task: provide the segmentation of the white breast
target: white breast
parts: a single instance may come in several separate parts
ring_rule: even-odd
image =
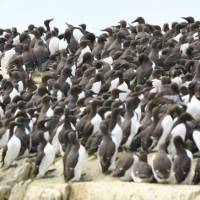
[[[92,118],[91,123],[93,126],[93,130],[92,134],[96,133],[99,129],[100,123],[102,122],[102,118],[101,117],[97,112],[96,115]]]
[[[62,39],[63,40],[59,40],[59,50],[61,50],[66,49],[68,44],[67,43],[67,42]]]
[[[70,127],[71,125],[72,130],[76,131],[76,129],[74,125],[72,125],[74,124],[70,122]],[[77,132],[76,133],[77,135]],[[77,136],[78,138],[78,135]]]
[[[72,76],[75,76],[76,69],[76,65],[73,65],[71,68],[72,71],[71,72]]]
[[[52,37],[49,42],[49,50],[51,55],[54,55],[59,49],[59,38],[55,37]]]
[[[141,108],[141,106],[139,104],[138,107],[135,109],[136,117],[137,115],[137,119],[140,123],[142,113]]]
[[[46,41],[44,36],[45,35],[41,36],[41,38],[44,44],[46,44]]]
[[[31,39],[31,40],[35,39],[35,36],[33,34],[29,34],[29,35]]]
[[[152,80],[152,85],[154,88],[152,89],[150,92],[154,92],[155,94],[156,92],[160,92],[161,89],[161,80],[158,79],[154,79]],[[154,90],[153,89],[154,89]],[[153,90],[153,91],[152,90]]]
[[[88,156],[84,146],[80,145],[80,147],[78,153],[79,154],[78,161],[74,169],[74,176],[72,180],[72,181],[76,181],[80,180],[82,171],[84,165],[87,160],[87,158]]]
[[[3,102],[3,98],[1,94],[0,96],[0,102],[2,103]]]
[[[187,56],[186,53],[187,50],[189,46],[189,43],[184,43],[186,44],[182,44],[180,48],[180,52],[181,51],[183,56]]]
[[[8,64],[10,60],[15,54],[16,53],[14,49],[14,48],[11,49],[4,52],[4,55],[1,60],[1,67],[6,68],[8,67]]]
[[[7,144],[7,151],[5,156],[4,161],[6,167],[9,167],[12,163],[19,155],[21,146],[21,142],[18,137],[16,137],[15,133],[10,139]]]
[[[181,184],[190,185],[192,184],[193,179],[195,171],[196,170],[192,169],[193,164],[194,165],[192,161],[193,161],[193,157],[192,153],[188,150],[186,148],[186,153],[188,158],[189,158],[191,162],[189,172],[183,182],[181,182]]]
[[[182,86],[184,86],[188,88],[188,87],[191,82],[192,81],[187,81],[183,83]]]
[[[21,94],[14,88],[13,89],[9,95],[9,96],[11,100],[11,102],[14,98],[15,97]]]
[[[61,116],[59,121],[61,121],[65,119],[65,115],[64,114]]]
[[[180,87],[182,85],[182,81],[181,77],[176,77],[170,80],[174,83],[175,83]]]
[[[170,132],[173,126],[173,120],[171,116],[170,115],[166,115],[168,116],[165,116],[161,123],[161,124],[163,131],[161,136],[158,141],[158,143],[155,148],[156,152],[160,147],[161,145],[165,143],[166,139]]]
[[[118,77],[116,78],[111,81],[111,85],[109,89],[109,91],[113,90],[113,89],[117,88],[117,86],[119,83],[119,78]]]
[[[61,130],[63,129],[64,123],[60,125],[57,129],[52,141],[52,145],[54,149],[56,155],[57,154],[58,154],[60,150],[60,143],[58,137]]]
[[[155,69],[156,65],[152,60],[152,69]]]
[[[79,44],[82,37],[83,37],[83,33],[78,29],[76,29],[73,31],[73,35],[75,39],[76,39]]]
[[[8,78],[9,77],[7,73],[7,70],[10,59],[14,56],[16,52],[15,52],[14,48],[13,48],[9,50],[4,52],[4,54],[1,59],[1,70],[3,75],[4,73],[4,78]]]
[[[7,144],[9,140],[9,134],[10,130],[8,130],[10,129],[6,130],[4,134],[2,136],[0,140],[0,148],[5,147]]]
[[[59,90],[58,89],[57,96],[57,101],[60,101],[62,98],[62,92]]]
[[[51,107],[49,107],[49,109],[47,111],[46,116],[48,117],[52,117],[54,113]]]
[[[109,57],[108,57],[104,59],[103,58],[103,62],[105,62],[109,64],[110,65],[114,64],[113,63],[113,60],[111,56]]]
[[[132,171],[132,165],[127,171],[126,169],[124,176],[119,178],[121,179],[119,180],[126,181],[132,181],[131,173]]]
[[[128,90],[128,84],[127,86],[126,82],[124,82],[116,88],[119,88],[117,89],[124,91],[124,93],[120,93],[119,95],[119,99],[122,101],[125,101],[127,97],[130,92],[129,88]]]
[[[183,101],[186,106],[189,102],[190,96],[190,95],[184,95],[182,98]]]
[[[32,133],[34,122],[35,118],[34,120],[34,118],[30,120],[29,125],[30,130]]]
[[[200,131],[196,130],[194,130],[192,136],[196,146],[197,146],[198,150],[200,151]]]
[[[176,136],[180,136],[183,140],[184,141],[185,141],[186,135],[186,131],[187,131],[184,123],[181,123],[179,124],[173,128],[170,134],[171,134],[171,138],[170,143],[168,147],[168,151],[172,156],[176,154],[176,151],[174,143],[174,139]]]
[[[158,54],[159,55],[159,59],[162,55],[162,50],[160,50]]]
[[[116,88],[120,89],[119,90],[125,91],[129,91],[128,86],[126,83],[127,82],[124,82]]]
[[[81,53],[77,61],[78,66],[81,62],[82,64],[83,56],[84,54],[88,52],[92,53],[91,52],[91,51],[89,47],[90,46],[87,46],[83,49],[82,49]]]
[[[116,139],[115,140],[116,145],[116,149],[118,149],[121,143],[122,139],[122,137],[123,133],[121,128],[118,124],[117,122],[114,128],[111,133],[112,138]]]
[[[78,96],[78,100],[80,100],[84,98],[85,98],[85,94],[83,90]]]
[[[30,129],[29,131],[26,127],[25,129],[25,133],[26,135],[30,135]]]
[[[142,94],[137,97],[141,100],[144,98],[144,94]]]
[[[19,36],[18,34],[13,40],[13,45],[16,45],[20,43]]]
[[[106,118],[113,113],[110,111],[108,111],[104,113],[104,118]]]
[[[125,101],[130,92],[131,91],[126,91],[125,93],[121,93],[119,94],[119,98],[122,102]]]
[[[2,107],[0,105],[0,118],[3,118],[4,116],[4,111]]]
[[[101,87],[101,81],[100,81],[93,83],[91,90],[93,92],[96,94],[99,94]]]
[[[182,35],[182,33],[180,33],[172,39],[176,40],[178,43]]]
[[[45,131],[47,132],[44,132],[44,139],[47,141],[49,141],[50,138],[49,131]]]
[[[137,133],[140,126],[140,124],[138,120],[137,115],[135,112],[134,115],[131,120],[131,125],[130,134],[127,140],[125,145],[126,147],[130,147],[132,141],[134,137]]]
[[[136,183],[141,183],[145,181],[143,179],[139,178],[137,175],[139,172],[136,171],[135,173],[133,169],[136,162],[138,162],[138,158],[135,156],[134,157],[136,157],[136,159],[134,160],[133,167],[132,167],[131,176],[134,182],[136,182]],[[136,173],[136,174],[135,174]]]
[[[186,112],[187,112],[192,115],[193,118],[198,121],[200,120],[200,102],[194,95],[191,100],[188,104]]]
[[[22,92],[24,90],[24,86],[22,81],[20,81],[16,84],[18,84],[18,88],[19,92]]]
[[[86,108],[87,107],[81,107],[80,110],[80,114],[78,115],[81,115],[84,111]]]
[[[48,171],[49,167],[53,164],[55,157],[55,152],[53,146],[49,143],[47,143],[44,149],[44,154],[45,154],[39,166],[39,171],[38,175],[39,177],[44,176],[47,171]]]
[[[198,32],[197,32],[193,34],[193,38],[196,39],[196,36],[197,38],[199,34],[198,33]]]
[[[67,82],[70,86],[71,88],[72,83],[70,78],[69,76],[66,80],[66,84]]]

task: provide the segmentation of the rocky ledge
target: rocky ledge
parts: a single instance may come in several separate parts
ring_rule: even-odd
[[[65,183],[62,174],[62,159],[58,157],[46,178],[41,179],[37,178],[33,178],[34,158],[30,159],[20,159],[15,162],[15,169],[11,168],[10,169],[0,168],[0,200],[70,200],[117,200],[125,199],[128,200],[155,200],[162,199],[169,200],[173,199],[188,200],[200,200],[200,189],[199,185],[166,185],[142,183],[138,184],[131,182],[124,182],[106,175],[102,175],[99,170],[97,159],[93,157],[90,157],[83,171],[84,175],[82,182],[72,183]]]

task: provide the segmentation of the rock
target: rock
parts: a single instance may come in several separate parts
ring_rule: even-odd
[[[200,186],[177,185],[145,184],[147,183],[138,184],[131,182],[121,182],[120,180],[109,175],[107,176],[101,173],[98,165],[97,158],[93,159],[89,158],[87,163],[83,170],[86,174],[84,177],[84,182],[73,183],[69,184],[64,184],[63,172],[62,159],[59,157],[51,168],[57,170],[50,172],[46,178],[36,178],[30,179],[32,172],[33,166],[31,162],[27,162],[27,159],[22,159],[17,161],[17,166],[14,171],[13,168],[5,170],[0,169],[0,200],[38,200],[65,200],[69,199],[78,200],[103,200],[119,200],[123,199],[132,200],[156,200],[163,199],[163,194],[165,200],[169,200],[174,199],[179,200],[200,200]]]
[[[52,184],[54,183],[47,184],[41,180],[42,181],[37,181],[30,185],[28,188],[24,197],[24,200],[36,200],[34,199],[41,200],[67,200],[69,195],[69,186],[65,184],[61,184],[57,183],[58,184]]]
[[[15,199],[21,200],[23,199],[26,192],[28,186],[31,182],[31,180],[29,180],[24,182],[22,181],[16,184],[15,185],[13,188],[9,197],[9,200],[17,200]]]
[[[8,199],[11,188],[12,187],[10,187],[6,185],[2,185],[1,183],[0,188],[0,200],[4,200]]]
[[[17,182],[23,181],[29,179],[31,177],[33,169],[33,165],[29,162],[24,162],[26,163],[22,163],[24,164],[20,166],[14,171],[14,178],[16,181]]]
[[[25,159],[17,160],[16,164],[17,164],[16,168],[0,169],[0,200],[50,200],[65,200],[69,199],[78,200],[103,200],[119,200],[123,199],[132,200],[156,200],[163,199],[163,194],[165,200],[169,200],[173,199],[180,200],[200,200],[200,186],[176,185],[146,184],[147,183],[138,184],[131,182],[122,182],[118,179],[114,178],[110,175],[103,175],[100,171],[97,159],[93,159],[89,158],[87,163],[82,172],[87,174],[84,177],[84,182],[73,183],[69,184],[64,184],[63,171],[62,158],[57,158],[51,169],[57,169],[48,174],[46,178],[32,178],[33,163]]]
[[[19,199],[20,200],[22,198],[18,198],[18,197],[19,196],[23,196],[23,195],[19,193],[22,193],[23,189],[26,190],[26,181],[24,184],[24,181],[28,180],[32,175],[33,168],[33,164],[26,158],[27,159],[22,159],[18,160],[15,162],[16,166],[14,169],[13,167],[7,168],[1,168],[0,171],[0,200],[8,199],[9,198],[15,200],[15,199]],[[16,195],[19,195],[17,197],[16,196]],[[8,196],[11,195],[10,197]]]
[[[175,185],[177,186],[170,185],[152,184],[143,183],[139,184],[131,182],[130,183],[114,182],[105,182],[103,181],[101,182],[74,183],[71,187],[70,199],[77,200],[103,200],[101,199],[108,200],[119,200],[123,199],[130,200],[158,200],[162,199],[169,200],[173,199],[188,200],[200,200],[200,186]]]

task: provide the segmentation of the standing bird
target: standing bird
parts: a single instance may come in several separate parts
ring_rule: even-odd
[[[38,67],[41,68],[41,65],[46,62],[49,58],[49,53],[48,49],[42,40],[40,40],[37,42],[37,46],[36,44],[33,49],[33,53],[36,58],[36,62]]]
[[[39,134],[39,144],[37,150],[36,164],[35,171],[35,175],[37,175],[39,177],[43,177],[46,173],[51,165],[53,164],[55,157],[55,151],[52,145],[49,140],[50,138],[50,134],[47,127],[46,128],[46,123],[49,119],[45,120],[43,120],[38,123],[37,125],[38,129],[42,132],[37,133]]]
[[[114,35],[113,31],[114,32],[112,28],[108,27],[110,28],[103,29],[102,31],[106,31],[108,33],[108,37],[106,43],[105,41],[104,49],[103,47],[101,58],[107,58],[109,56],[108,49],[114,41],[115,39],[113,35]]]
[[[21,155],[28,154],[30,149],[30,131],[28,130],[28,126],[29,120],[24,117],[18,117],[9,125],[12,126],[12,127],[10,131],[12,131],[12,137],[11,137],[3,151],[2,156],[3,165],[5,164],[6,167],[10,167],[14,160],[15,160]]]
[[[140,153],[139,157],[135,155],[134,156],[134,161],[132,169],[132,173],[131,174],[133,181],[137,183],[146,182],[152,182],[154,178],[151,166],[147,163],[147,155],[144,151],[143,153]]]
[[[140,120],[138,115],[136,111],[136,110],[139,106],[140,100],[138,97],[133,97],[135,98],[128,98],[126,101],[126,109],[125,116],[124,120],[122,124],[123,136],[123,142],[125,146],[129,148],[134,137],[138,132],[138,130],[140,126]]]
[[[96,44],[92,50],[92,54],[94,57],[95,58],[99,60],[101,59],[101,55],[106,41],[106,37],[102,35],[102,36],[99,37]]]
[[[17,137],[14,131],[15,126],[17,126],[17,123],[14,121],[13,120],[10,124],[10,133],[11,131],[10,135],[12,135],[9,140],[7,144],[4,148],[2,154],[2,166],[10,167],[14,160],[18,157],[20,153],[21,143],[20,139]]]
[[[112,136],[111,135],[108,129],[108,125],[109,121],[107,120],[108,121],[103,121],[100,126],[101,134],[102,132],[103,137],[98,150],[98,157],[100,164],[101,169],[103,173],[106,173],[113,168],[114,168],[116,155],[117,155],[117,148]]]
[[[184,142],[188,136],[189,130],[187,123],[188,121],[192,121],[193,119],[191,115],[187,113],[186,114],[185,112],[181,114],[174,124],[170,133],[168,136],[167,140],[171,140],[170,141],[168,148],[167,148],[169,153],[172,155],[175,155],[177,147],[176,149],[175,145],[174,138],[177,136],[181,137]]]
[[[167,111],[167,112],[161,119],[154,130],[152,136],[153,141],[153,145],[152,145],[154,150],[157,151],[161,145],[163,145],[165,143],[168,136],[169,135],[174,123],[175,117],[176,117],[181,114],[181,109],[177,106],[170,106]]]
[[[120,115],[122,111],[122,108],[118,107],[120,108],[114,108],[112,109],[111,118],[109,126],[109,130],[110,130],[112,138],[115,144],[117,151],[120,146],[122,141],[123,134],[121,126],[120,127],[121,121],[121,115]]]
[[[167,153],[167,148],[166,150],[167,145],[166,143],[162,143],[159,147],[158,151],[154,156],[152,159],[153,160],[152,169],[153,173],[155,178],[158,183],[173,183],[173,172],[172,174],[173,165],[171,156]]]
[[[175,182],[179,184],[191,184],[193,179],[194,171],[193,169],[192,171],[192,164],[193,156],[191,152],[187,149],[184,148],[184,141],[180,136],[176,136],[174,139],[174,144],[177,152],[174,157],[173,170],[175,177]]]
[[[46,28],[46,32],[50,32],[51,28],[50,30],[50,22],[54,20],[53,18],[49,19],[48,19],[44,21],[44,24]]]
[[[59,49],[59,41],[60,41],[58,37],[57,38],[57,33],[54,31],[52,31],[51,35],[52,35],[49,41],[49,48],[50,54],[51,56],[55,54]]]
[[[76,133],[74,131],[70,131],[72,132],[68,133],[68,139],[71,146],[70,150],[67,150],[67,148],[63,158],[64,168],[64,176],[65,182],[72,181],[79,181],[81,178],[82,173],[82,169],[86,161],[87,157],[87,153],[84,146],[82,146],[78,140]]]
[[[113,173],[113,176],[116,177],[120,177],[120,179],[124,181],[128,181],[132,180],[131,174],[132,166],[134,162],[134,157],[132,153],[126,152],[124,153],[123,153],[117,161],[116,167]]]
[[[36,60],[34,56],[32,51],[27,44],[24,44],[23,46],[23,50],[22,54],[23,62],[25,66],[28,71],[34,71],[36,64]]]

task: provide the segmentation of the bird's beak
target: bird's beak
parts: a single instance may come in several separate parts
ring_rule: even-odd
[[[130,23],[134,23],[138,21],[136,20],[133,21],[133,22]]]

